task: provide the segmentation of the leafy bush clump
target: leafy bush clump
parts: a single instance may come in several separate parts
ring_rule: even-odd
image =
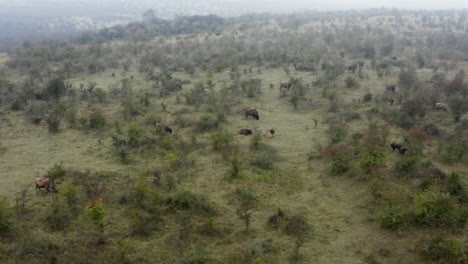
[[[345,79],[345,84],[347,88],[355,88],[359,87],[359,82],[355,79],[352,77],[350,76]]]
[[[204,132],[212,130],[218,128],[219,124],[218,120],[209,115],[202,115],[199,120],[196,127],[197,127],[197,131],[202,132]]]
[[[408,216],[409,216],[408,212],[404,207],[400,206],[389,206],[383,210],[380,215],[380,226],[385,229],[394,230],[404,228],[408,220]]]
[[[279,160],[279,158],[275,150],[269,148],[263,147],[256,151],[250,162],[251,165],[267,170],[272,170],[273,168],[274,163]]]
[[[89,125],[91,129],[103,129],[106,123],[106,119],[104,115],[99,111],[95,111],[89,115]]]
[[[442,261],[445,263],[451,263],[455,264],[460,263],[464,263],[467,259],[466,253],[464,252],[462,243],[457,239],[452,237],[441,235],[436,235],[426,242],[423,249],[422,253],[427,257],[432,260],[438,261]]]
[[[57,163],[59,164],[54,164],[47,172],[47,177],[55,181],[55,180],[60,179],[64,177],[66,173],[66,171],[62,163]]]
[[[342,141],[347,137],[349,128],[346,124],[341,123],[337,122],[338,123],[331,124],[327,132],[330,138],[332,144],[336,144]]]
[[[336,175],[338,174],[342,174],[351,170],[353,157],[352,150],[349,148],[345,146],[338,146],[340,147],[333,148],[326,151],[325,150],[324,156],[331,164],[331,169],[332,173]]]
[[[187,211],[189,210],[195,213],[202,215],[215,215],[216,211],[214,207],[207,201],[205,197],[191,193],[191,192],[186,191],[184,192],[180,192],[166,198],[164,202],[167,210],[174,210]]]
[[[427,190],[417,195],[414,199],[415,208],[414,211],[415,222],[421,225],[443,227],[448,227],[463,226],[466,219],[466,215],[455,199],[448,194],[440,192],[436,190]]]
[[[8,203],[5,199],[1,199],[3,200],[0,200],[0,234],[3,234],[9,231],[12,225],[12,219],[11,221],[12,214],[8,205]]]

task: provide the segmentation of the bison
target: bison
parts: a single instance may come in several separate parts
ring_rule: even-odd
[[[396,85],[389,85],[387,86],[386,87],[387,92],[388,91],[395,92],[396,88]]]
[[[239,134],[247,136],[247,135],[251,135],[252,134],[252,130],[248,129],[241,129],[239,132]]]
[[[405,148],[401,148],[399,151],[399,152],[401,155],[405,155],[405,154],[407,151],[407,149]]]
[[[437,103],[436,102],[435,107],[438,112],[439,110],[448,111],[448,104],[444,103]]]
[[[156,129],[156,133],[162,133],[164,132],[173,134],[172,133],[172,129],[168,126],[164,124],[158,123],[155,124]]]
[[[248,118],[248,116],[251,116],[257,120],[259,120],[259,115],[256,109],[249,109],[251,110],[247,110],[245,113],[245,117]]]
[[[36,191],[41,189],[44,188],[47,192],[54,191],[52,192],[57,192],[55,185],[52,179],[45,177],[47,178],[37,178],[35,179]]]
[[[290,82],[286,82],[284,83],[280,83],[280,89],[285,88],[289,91],[292,85],[292,83]]]
[[[391,143],[390,146],[391,146],[393,151],[396,149],[398,149],[400,151],[402,147],[402,145],[397,143]]]

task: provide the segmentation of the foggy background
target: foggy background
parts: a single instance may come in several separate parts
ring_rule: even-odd
[[[356,0],[352,1],[340,0],[252,0],[33,0],[0,0],[0,52],[12,49],[24,40],[38,41],[52,38],[63,39],[63,37],[75,35],[88,30],[93,31],[112,26],[138,21],[142,19],[142,12],[152,8],[157,18],[169,19],[179,16],[204,15],[213,14],[223,17],[232,17],[252,13],[280,13],[299,12],[312,10],[317,11],[331,11],[356,9],[384,8],[389,9],[395,8],[400,9],[427,9],[431,10],[446,9],[468,9],[468,1],[464,0],[416,0],[412,1],[398,0]]]

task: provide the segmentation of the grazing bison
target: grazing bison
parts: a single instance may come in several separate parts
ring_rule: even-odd
[[[398,57],[394,56],[390,58],[395,61],[396,59],[397,61]]]
[[[435,107],[438,112],[439,110],[448,111],[448,104],[444,103],[437,103],[436,102]]]
[[[388,91],[395,92],[396,88],[396,85],[389,85],[387,86],[386,87],[387,92]]]
[[[393,151],[396,149],[398,149],[400,151],[402,147],[402,145],[400,144],[395,143],[391,143],[390,146],[391,146]]]
[[[252,134],[252,130],[248,129],[241,129],[239,132],[239,134],[247,136],[247,135],[251,135]]]
[[[248,118],[246,117],[251,116],[257,120],[259,120],[259,115],[256,109],[249,109],[251,110],[247,110],[245,113],[245,117]]]
[[[405,148],[401,148],[399,151],[399,152],[401,155],[405,155],[405,154],[407,151],[407,149]]]
[[[292,85],[292,83],[290,82],[286,82],[284,83],[280,83],[280,89],[285,88],[289,91]]]
[[[393,100],[392,98],[388,100],[391,106],[392,105],[394,104],[394,98]]]
[[[172,129],[168,126],[163,124],[157,123],[155,125],[156,129],[156,133],[162,133],[164,132],[173,134],[172,133]]]
[[[39,190],[43,188],[48,192],[50,192],[52,189],[53,192],[57,192],[55,185],[52,179],[48,178],[36,178],[35,180],[36,190]]]

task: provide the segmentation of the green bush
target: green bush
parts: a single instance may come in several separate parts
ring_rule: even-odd
[[[407,210],[402,206],[389,206],[386,208],[381,212],[379,217],[380,221],[380,226],[385,229],[394,230],[400,229],[405,227],[408,222],[408,217],[409,215]]]
[[[396,162],[394,166],[396,172],[400,174],[401,176],[412,175],[417,171],[418,165],[420,161],[420,156],[416,155],[408,158],[402,159]]]
[[[330,163],[331,161],[331,172],[336,175],[341,174],[348,172],[352,168],[353,154],[351,149],[345,146],[338,146],[340,147],[333,148],[326,151],[325,150],[324,156]]]
[[[277,154],[275,150],[269,148],[263,147],[255,152],[250,162],[251,165],[267,170],[272,170],[273,168],[274,163],[279,159]]]
[[[350,76],[348,76],[345,80],[345,84],[347,88],[355,88],[359,87],[359,82],[357,80]]]
[[[68,225],[70,221],[70,217],[67,212],[63,203],[60,202],[60,200],[59,196],[55,195],[54,195],[46,216],[46,221],[49,227],[52,231],[58,231],[62,230]]]
[[[448,163],[452,163],[458,161],[460,161],[467,152],[466,149],[467,146],[462,142],[458,142],[454,141],[455,142],[450,142],[446,145],[441,154],[441,157],[444,162]]]
[[[465,223],[466,217],[455,199],[448,194],[440,192],[436,190],[427,190],[416,195],[414,199],[415,208],[414,211],[414,215],[416,223],[422,225],[442,227],[454,227]]]
[[[143,131],[139,125],[138,123],[132,123],[129,128],[127,132],[128,137],[128,143],[129,145],[134,147],[139,145],[142,137],[143,135]]]
[[[186,191],[184,192],[179,192],[173,195],[166,198],[164,202],[167,210],[175,210],[186,211],[190,210],[194,213],[201,215],[216,215],[216,209],[207,201],[205,197],[191,193],[191,192]]]
[[[101,129],[105,127],[106,123],[106,119],[104,115],[99,111],[95,111],[89,115],[89,125],[91,129]]]
[[[449,194],[457,198],[459,201],[466,202],[467,195],[466,192],[465,187],[462,181],[460,174],[457,172],[451,172],[446,183],[447,191]]]
[[[455,238],[447,236],[444,236],[439,234],[439,235],[434,236],[427,241],[422,253],[427,257],[432,260],[439,261],[443,261],[443,263],[451,263],[455,264],[460,263],[464,263],[467,259],[466,253],[464,251],[462,242]]]
[[[9,231],[12,225],[12,214],[7,201],[5,199],[1,199],[3,200],[0,200],[0,234],[3,234]]]
[[[54,181],[62,178],[66,175],[66,171],[62,163],[57,163],[59,164],[54,164],[47,172],[47,177],[53,180]]]
[[[328,130],[327,132],[330,138],[332,144],[336,144],[342,141],[347,137],[349,128],[346,124],[339,123],[335,123],[330,125]]]
[[[372,149],[374,150],[368,150],[361,154],[360,162],[360,166],[364,173],[366,174],[370,174],[373,168],[375,168],[375,167],[383,164],[385,160],[385,156],[383,152],[376,149]]]
[[[210,115],[202,115],[197,123],[197,125],[196,127],[198,132],[204,132],[212,130],[218,128],[219,124],[218,120],[214,118]]]

